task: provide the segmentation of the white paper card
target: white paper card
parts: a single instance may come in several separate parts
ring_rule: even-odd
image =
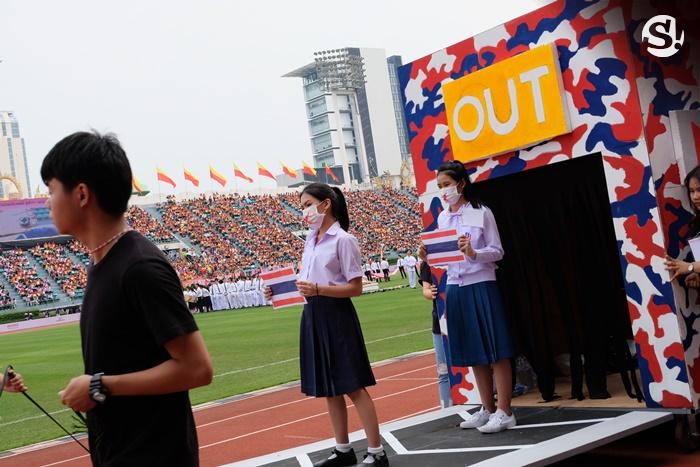
[[[463,226],[468,226],[482,228],[484,227],[484,211],[480,209],[465,209],[462,214],[462,218],[461,221]]]
[[[698,258],[700,258],[700,237],[696,237],[689,240],[689,245],[691,249],[693,255],[694,261],[698,261]]]

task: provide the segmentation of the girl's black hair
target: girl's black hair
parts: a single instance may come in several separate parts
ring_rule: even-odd
[[[322,202],[327,199],[331,199],[331,211],[333,215],[338,221],[343,230],[348,231],[350,226],[350,221],[345,197],[340,189],[336,187],[330,187],[329,185],[322,183],[311,183],[304,188],[300,194],[300,198],[305,192]]]
[[[689,226],[692,236],[694,236],[700,233],[700,214],[695,206],[692,202],[690,194],[690,183],[691,179],[695,179],[700,183],[700,165],[698,165],[687,174],[684,180],[684,184],[686,188],[686,190],[694,215],[693,219],[690,221]]]
[[[438,168],[437,172],[438,174],[443,173],[453,179],[458,183],[462,181],[464,182],[464,186],[462,193],[466,201],[468,201],[474,208],[479,209],[481,208],[483,204],[470,180],[469,176],[463,164],[458,161],[453,160],[444,163]]]

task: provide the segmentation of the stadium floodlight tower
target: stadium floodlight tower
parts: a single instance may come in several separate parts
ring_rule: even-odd
[[[364,59],[360,54],[351,54],[348,48],[343,48],[314,52],[314,58],[316,70],[321,87],[324,91],[332,93],[334,101],[334,108],[338,109],[338,95],[347,94],[352,100],[355,109],[359,108],[357,97],[357,90],[363,87],[366,82]],[[369,179],[367,155],[362,144],[359,144],[359,155],[362,161],[360,167],[362,172],[360,178],[365,181]],[[343,158],[343,176],[345,184],[349,185],[351,178],[348,157],[344,146],[341,142],[341,154]],[[365,141],[362,132],[362,122],[358,121],[357,130],[360,134],[356,135],[360,141]],[[336,128],[341,128],[341,124],[338,120]],[[360,119],[358,111],[355,118]]]

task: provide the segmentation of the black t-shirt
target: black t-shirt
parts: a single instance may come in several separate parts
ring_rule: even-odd
[[[186,305],[178,276],[162,252],[139,233],[132,231],[122,237],[99,263],[89,268],[87,285],[80,322],[83,355],[86,374],[103,372],[107,375],[125,374],[151,368],[169,359],[164,344],[176,337],[192,333],[198,329]],[[88,413],[89,440],[93,464],[97,466],[198,466],[198,441],[188,391],[170,394],[154,396],[114,396]]]
[[[424,281],[425,283],[431,284],[433,283],[431,270],[429,266],[426,261],[423,261],[420,267],[419,282],[422,287]],[[433,299],[432,320],[432,330],[433,334],[441,334],[439,323],[437,308],[437,301]]]

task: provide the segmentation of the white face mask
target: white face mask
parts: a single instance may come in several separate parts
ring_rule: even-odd
[[[441,197],[442,200],[448,203],[448,205],[454,205],[459,201],[461,194],[457,189],[457,187],[453,185],[440,189]]]
[[[309,206],[303,210],[303,219],[305,223],[309,226],[311,230],[318,230],[321,226],[325,217],[325,213],[320,213],[317,208],[318,204]]]

